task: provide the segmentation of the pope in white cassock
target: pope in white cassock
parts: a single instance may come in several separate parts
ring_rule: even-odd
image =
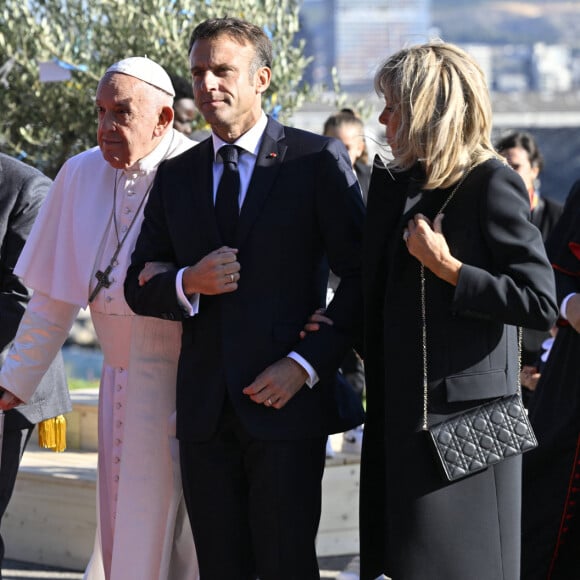
[[[98,146],[72,158],[63,165],[40,212],[15,271],[34,292],[19,329],[13,347],[0,373],[0,385],[8,391],[0,403],[0,408],[8,409],[28,399],[66,338],[79,309],[88,304],[104,357],[99,399],[98,522],[95,549],[84,577],[89,580],[198,580],[197,560],[182,495],[174,427],[176,370],[180,347],[181,323],[135,316],[126,304],[122,290],[125,273],[141,224],[145,202],[159,164],[195,144],[173,128],[173,88],[169,77],[161,66],[143,57],[130,57],[111,66],[105,73],[97,88]]]

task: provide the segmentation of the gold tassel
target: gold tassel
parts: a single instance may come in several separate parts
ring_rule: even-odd
[[[42,421],[38,424],[39,447],[52,449],[56,452],[63,452],[66,448],[66,418],[62,415]]]

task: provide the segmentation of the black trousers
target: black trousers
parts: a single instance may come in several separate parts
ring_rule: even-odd
[[[320,576],[316,557],[315,544],[321,509],[321,482],[324,468],[326,437],[291,441],[265,441],[252,439],[236,416],[230,404],[226,403],[217,433],[207,442],[180,441],[181,468],[185,498],[195,541],[201,576],[204,580],[284,580],[319,580]]]
[[[13,492],[20,463],[23,453],[34,429],[34,424],[28,421],[18,413],[10,411],[6,414],[2,445],[2,454],[0,466],[0,525],[7,508]],[[4,558],[5,550],[4,541],[0,534],[0,580],[2,576],[1,570]]]

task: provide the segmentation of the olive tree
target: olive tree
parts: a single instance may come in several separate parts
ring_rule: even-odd
[[[299,26],[299,0],[138,0],[3,0],[0,14],[0,150],[23,158],[53,177],[67,157],[95,145],[96,116],[94,110],[94,97],[98,80],[111,63],[129,56],[147,56],[160,63],[171,73],[188,77],[187,49],[191,32],[197,23],[207,18],[229,16],[244,18],[262,27],[271,39],[274,50],[273,82],[264,102],[265,110],[286,120],[302,103],[308,88],[299,84],[307,63],[302,42],[296,42],[294,38]],[[59,82],[40,82],[39,63],[53,62],[70,71],[70,80]]]

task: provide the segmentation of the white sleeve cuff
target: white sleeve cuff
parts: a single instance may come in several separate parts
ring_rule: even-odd
[[[567,315],[566,310],[568,301],[576,294],[574,293],[570,293],[563,299],[561,304],[560,307],[560,317],[566,320],[567,320]]]
[[[176,295],[177,295],[179,304],[188,316],[192,317],[198,313],[199,309],[199,294],[193,294],[190,300],[183,291],[183,275],[186,268],[183,268],[178,271],[176,278]]]
[[[293,351],[286,356],[292,359],[296,362],[308,373],[308,377],[305,383],[311,388],[315,386],[319,380],[319,378],[314,368],[300,355]]]

